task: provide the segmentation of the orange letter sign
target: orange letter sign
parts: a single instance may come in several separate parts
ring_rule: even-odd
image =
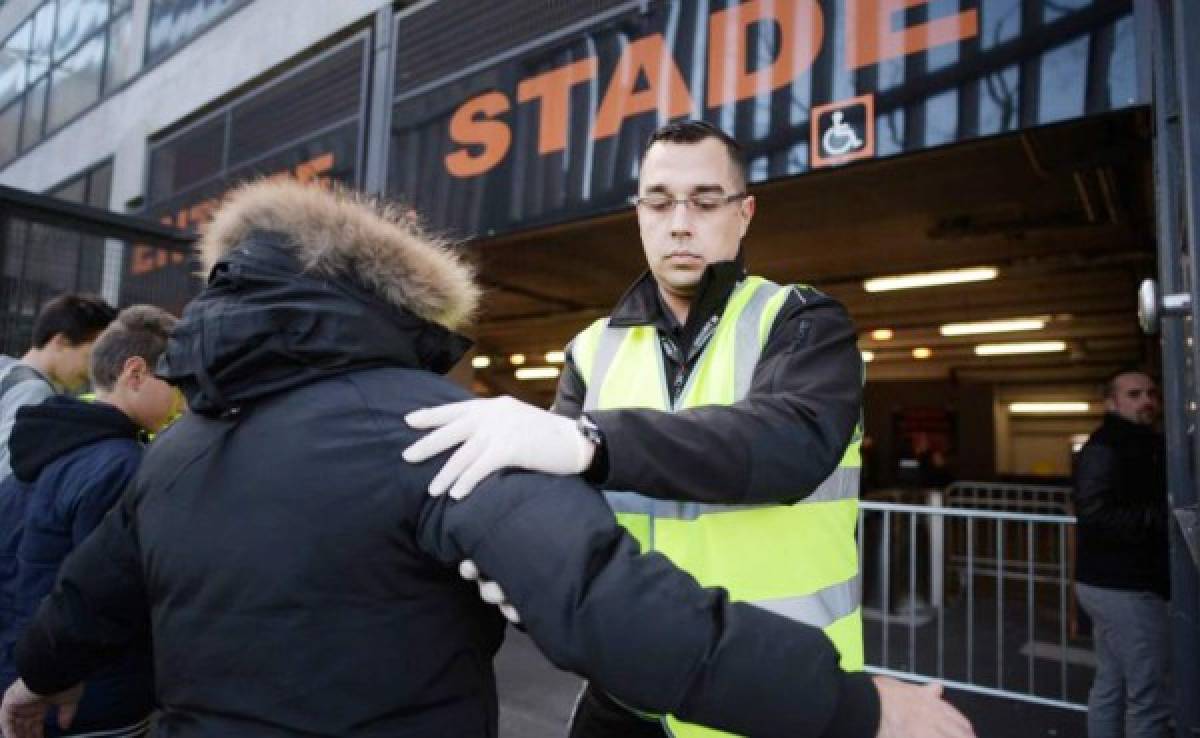
[[[630,43],[621,56],[597,114],[592,137],[597,140],[615,135],[624,119],[642,113],[661,109],[669,119],[689,113],[692,108],[692,100],[682,75],[666,47],[661,34],[654,34]],[[643,74],[647,82],[645,89],[634,92]]]
[[[590,57],[522,81],[518,87],[518,102],[526,102],[541,98],[541,104],[539,117],[538,138],[539,153],[543,155],[562,150],[566,148],[570,87],[596,77],[598,64],[595,57]]]
[[[752,0],[712,14],[709,35],[709,64],[707,106],[715,107],[753,97],[760,91],[774,90],[789,84],[812,64],[820,50],[824,31],[823,14],[814,0],[779,0],[771,5],[760,0]],[[750,28],[759,22],[776,24],[779,30],[779,48],[777,57],[768,65],[751,73],[747,68],[747,39]]]
[[[465,145],[470,144],[482,145],[483,151],[474,157],[466,148],[457,150],[446,156],[445,161],[446,168],[452,176],[463,178],[473,177],[488,171],[501,161],[508,152],[511,142],[511,131],[505,122],[489,119],[511,109],[505,94],[490,92],[475,97],[460,106],[451,119],[449,134],[454,143]]]
[[[973,9],[918,25],[905,27],[898,31],[893,30],[893,21],[897,14],[911,7],[927,4],[929,0],[847,0],[847,61],[849,69],[856,69],[890,59],[926,50],[939,45],[951,43],[976,36],[978,32],[978,11]]]

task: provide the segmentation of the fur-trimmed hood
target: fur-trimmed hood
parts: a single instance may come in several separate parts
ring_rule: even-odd
[[[418,224],[395,207],[335,185],[328,188],[277,177],[243,185],[229,195],[206,230],[199,248],[206,272],[254,231],[269,231],[287,236],[294,257],[311,273],[332,277],[349,277],[382,300],[455,331],[470,320],[481,295],[470,266],[443,241],[423,233]]]
[[[217,215],[202,241],[203,257],[210,267],[205,289],[189,303],[172,334],[156,373],[183,390],[193,411],[208,415],[233,415],[261,399],[348,372],[377,367],[405,367],[443,373],[453,367],[471,343],[451,330],[470,316],[479,295],[470,271],[448,246],[428,238],[388,208],[341,189],[327,190],[285,181],[265,181],[239,189]]]

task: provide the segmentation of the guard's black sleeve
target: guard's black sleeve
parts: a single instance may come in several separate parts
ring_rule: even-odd
[[[1111,447],[1102,443],[1087,443],[1080,452],[1075,475],[1074,501],[1079,521],[1094,533],[1098,533],[1116,545],[1141,543],[1149,538],[1164,536],[1167,517],[1165,506],[1149,504],[1133,495],[1124,495],[1116,488],[1118,477],[1116,455]]]
[[[64,562],[55,588],[43,601],[35,617],[16,647],[15,658],[18,673],[32,691],[45,695],[57,693],[82,681],[96,670],[122,655],[134,644],[149,642],[149,607],[143,580],[133,514],[137,496],[132,486],[100,524]]]
[[[707,406],[671,413],[642,409],[597,410],[589,414],[605,437],[607,474],[601,479],[590,478],[603,488],[635,490],[651,497],[718,503],[789,502],[806,497],[837,467],[861,417],[863,374],[855,327],[842,305],[815,290],[795,289],[779,312],[753,375],[751,389],[742,401],[726,406]],[[577,415],[582,404],[584,382],[571,363],[561,377],[554,407],[556,412]]]
[[[879,698],[867,674],[841,672],[835,649],[823,632],[747,604],[730,602],[724,589],[702,589],[694,579],[659,554],[639,555],[636,543],[619,528],[603,500],[577,478],[507,472],[489,477],[466,501],[430,498],[417,529],[421,547],[448,566],[471,557],[486,576],[500,583],[535,643],[557,666],[583,675],[628,704],[745,735],[761,736],[874,736],[879,720]]]

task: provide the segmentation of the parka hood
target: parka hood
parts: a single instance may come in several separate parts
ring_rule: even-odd
[[[448,243],[423,232],[416,222],[391,205],[335,185],[328,187],[302,184],[294,179],[266,179],[237,188],[228,196],[205,231],[199,250],[207,271],[256,231],[271,231],[286,236],[287,248],[307,273],[337,279],[353,279],[379,299],[455,331],[470,320],[478,304],[480,292],[472,271]]]
[[[217,214],[201,242],[202,257],[210,270],[206,288],[188,305],[169,342],[157,373],[183,390],[193,411],[209,415],[227,414],[265,396],[351,370],[383,366],[418,368],[445,373],[469,347],[469,341],[451,331],[473,313],[479,295],[470,270],[446,244],[427,236],[388,207],[341,189],[329,189],[272,179],[237,189]]]
[[[59,458],[81,447],[107,439],[120,438],[135,440],[140,436],[140,428],[127,416],[114,406],[102,402],[90,403],[67,396],[55,396],[38,405],[23,406],[18,410],[9,443],[14,475],[20,480],[27,483],[33,482],[44,468]]]

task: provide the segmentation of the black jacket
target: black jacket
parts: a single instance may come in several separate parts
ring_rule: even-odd
[[[443,459],[410,467],[400,453],[419,436],[402,421],[414,408],[464,399],[465,392],[428,370],[447,367],[462,347],[456,336],[381,295],[405,294],[356,275],[364,260],[352,245],[335,244],[331,262],[328,237],[308,239],[307,229],[284,236],[242,229],[202,295],[189,306],[167,351],[165,375],[183,387],[194,411],[155,441],[129,495],[64,567],[63,576],[18,650],[20,672],[34,690],[48,693],[73,683],[135,641],[153,639],[162,716],[157,729],[164,736],[495,736],[497,712],[491,661],[502,637],[503,622],[454,571],[466,556],[504,587],[534,640],[556,665],[585,675],[632,704],[755,736],[874,735],[879,701],[867,676],[840,673],[835,650],[822,633],[728,599],[722,590],[704,590],[661,556],[638,556],[636,544],[619,530],[601,497],[577,479],[510,473],[492,476],[464,502],[429,497],[426,488]],[[434,271],[417,266],[394,272],[411,293],[426,289]],[[280,230],[287,216],[249,218]],[[300,275],[294,254],[318,266]],[[223,210],[206,238],[223,230]],[[305,214],[327,206],[318,200],[306,203]]]
[[[44,596],[52,590],[62,562],[100,523],[132,479],[142,459],[139,427],[117,408],[103,403],[89,403],[65,396],[53,396],[41,404],[20,407],[9,443],[14,474],[0,482],[0,684],[10,684],[16,677],[13,648]],[[149,655],[142,650],[90,678],[73,728],[80,732],[95,732],[127,726],[146,718],[154,707]]]
[[[1102,425],[1089,439],[1079,454],[1075,476],[1074,498],[1078,524],[1076,559],[1076,580],[1086,584],[1106,588],[1155,592],[1165,598],[1169,597],[1169,557],[1168,550],[1165,448],[1162,436],[1148,427],[1133,423],[1115,414],[1106,414]]]
[[[710,406],[669,413],[644,409],[601,410],[587,413],[603,434],[605,452],[588,472],[588,479],[604,488],[638,490],[654,497],[716,503],[792,502],[807,496],[836,469],[861,417],[863,372],[855,328],[843,306],[814,288],[798,287],[787,297],[772,326],[745,399],[730,406]],[[729,261],[708,266],[685,324],[681,327],[661,302],[654,278],[647,272],[627,292],[614,309],[609,322],[616,326],[653,325],[658,329],[667,376],[660,379],[672,393],[683,384],[706,345],[706,324],[721,314],[743,273],[739,261]],[[581,414],[587,386],[572,358],[567,360],[554,404],[554,411],[574,418]]]

